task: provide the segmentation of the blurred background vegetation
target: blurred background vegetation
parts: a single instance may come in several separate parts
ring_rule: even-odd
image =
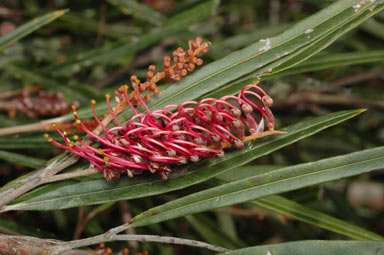
[[[83,107],[88,107],[92,98],[103,102],[105,93],[112,93],[133,74],[144,77],[149,64],[162,65],[163,56],[168,55],[177,47],[187,45],[188,40],[200,36],[212,42],[209,52],[203,56],[204,63],[210,63],[263,38],[274,35],[333,2],[326,0],[223,1],[218,4],[214,1],[186,0],[182,1],[162,0],[129,1],[117,0],[85,0],[81,1],[59,0],[40,1],[34,0],[25,1],[1,0],[0,5],[0,34],[2,35],[37,16],[60,9],[69,9],[68,13],[5,49],[0,59],[0,94],[38,86],[50,92],[60,92],[67,103],[77,101]],[[358,117],[252,162],[251,165],[262,165],[264,170],[301,163],[384,145],[384,13],[382,12],[342,37],[326,49],[291,72],[273,74],[262,79],[262,86],[276,100],[273,109],[279,127],[298,122],[311,116],[347,109],[368,108],[367,112]],[[193,215],[163,223],[135,229],[138,234],[168,235],[204,241],[220,245],[224,243],[227,248],[238,248],[259,244],[311,239],[345,239],[345,237],[273,212],[258,208],[254,203],[245,204],[218,209],[212,212]],[[161,203],[212,185],[212,181],[182,190],[148,198],[112,203],[101,206],[92,206],[45,212],[13,212],[0,215],[0,232],[66,240],[103,233],[110,228],[121,224],[129,217]],[[384,173],[378,172],[286,193],[285,197],[355,224],[384,236]],[[1,186],[22,175],[61,152],[45,140],[42,132],[27,132],[14,135],[0,136],[0,166]],[[211,254],[209,252],[187,247],[146,243],[130,243],[116,242],[109,245],[116,251],[126,247],[139,251],[147,250],[151,254]],[[37,122],[47,117],[32,118],[22,113],[11,114],[4,105],[5,99],[0,98],[0,128],[16,126]],[[27,164],[11,158],[12,153],[30,157]],[[81,229],[74,227],[91,212],[95,213]],[[214,5],[215,13],[210,12]]]

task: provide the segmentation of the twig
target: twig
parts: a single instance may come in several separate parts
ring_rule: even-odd
[[[82,232],[84,227],[85,227],[86,223],[84,223],[84,206],[79,206],[78,210],[77,221],[75,229],[73,236],[73,240],[76,240],[80,238]]]
[[[129,235],[125,234],[123,235],[115,235],[110,237],[103,235],[96,236],[89,238],[78,240],[68,242],[60,245],[58,252],[52,254],[58,254],[60,252],[76,248],[78,248],[96,244],[103,242],[120,241],[128,241],[151,242],[171,244],[175,244],[198,247],[219,252],[226,252],[230,250],[219,246],[209,244],[204,242],[186,239],[173,237],[153,235]]]
[[[98,214],[109,208],[110,206],[114,204],[115,203],[107,203],[107,206],[103,205],[99,206],[94,209],[89,213],[88,213],[86,217],[84,217],[84,210],[82,205],[79,209],[78,219],[78,223],[77,223],[73,239],[76,240],[80,238],[81,236],[82,231],[83,233],[84,228],[88,222]]]
[[[21,90],[14,90],[12,91],[8,91],[0,93],[0,99],[4,99],[8,98],[13,97],[19,94]]]
[[[372,71],[365,73],[354,75],[342,78],[342,79],[329,83],[328,84],[329,87],[338,88],[336,87],[341,87],[353,84],[356,84],[363,81],[377,78],[382,77],[384,77],[384,72],[381,70],[372,70]]]
[[[6,228],[2,226],[0,226],[0,232],[1,234],[12,235],[20,235],[19,233],[13,230]]]
[[[24,125],[15,126],[11,127],[3,128],[0,129],[0,136],[14,134],[26,132],[48,130],[50,129],[52,124],[55,123],[59,123],[65,120],[64,119],[63,117],[56,117],[58,118],[54,118],[46,120],[41,121],[36,123]]]
[[[88,238],[67,242],[57,240],[41,239],[33,237],[0,235],[0,247],[6,251],[11,250],[16,251],[24,249],[24,251],[28,251],[28,254],[62,255],[66,254],[90,254],[77,251],[80,253],[72,253],[73,249],[101,243],[103,242],[122,241],[129,241],[152,242],[171,244],[176,244],[196,247],[219,252],[225,252],[229,251],[228,249],[218,246],[199,241],[192,240],[173,237],[152,235],[117,235],[109,237],[104,234]],[[9,255],[13,253],[5,253]]]
[[[106,6],[107,5],[103,4],[100,11],[101,13],[100,20],[98,25],[97,40],[96,39],[95,47],[97,47],[100,43],[101,40],[104,33],[105,27],[105,20]]]
[[[333,95],[325,94],[314,92],[298,92],[290,95],[285,99],[279,100],[274,105],[275,108],[280,108],[285,107],[291,105],[297,105],[303,103],[331,104],[354,105],[362,106],[367,105],[379,107],[384,109],[384,102],[366,100],[355,97],[339,95]]]
[[[60,246],[63,242],[55,240],[41,239],[33,237],[21,236],[17,236],[1,235],[0,233],[0,254],[8,255],[19,254],[42,255],[50,255],[56,253],[55,249]],[[91,251],[74,250],[65,251],[60,253],[60,255],[94,255],[95,253]]]
[[[123,200],[119,201],[120,212],[121,212],[123,223],[129,223],[129,222],[132,217],[131,213],[130,212],[129,204],[126,200]],[[130,241],[132,240],[128,241],[129,246],[132,248],[134,254],[138,249],[139,247],[137,242],[135,241]],[[135,234],[135,232],[134,228],[129,228],[125,230],[126,235],[127,234],[131,234],[129,235]]]
[[[77,161],[79,157],[72,155],[61,159],[57,159],[47,166],[42,168],[33,174],[23,179],[17,181],[17,183],[22,184],[21,186],[17,187],[11,187],[1,192],[0,193],[0,213],[2,210],[4,205],[13,200],[19,196],[45,183],[45,178],[47,178],[54,175],[60,171],[71,165]]]
[[[100,170],[96,168],[91,167],[80,171],[77,171],[69,173],[55,175],[45,178],[44,183],[48,183],[70,179],[74,178],[87,176],[101,172],[100,171]]]

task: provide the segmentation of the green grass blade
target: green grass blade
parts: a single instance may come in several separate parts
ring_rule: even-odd
[[[134,227],[161,222],[167,220],[195,213],[249,201],[267,196],[297,189],[359,174],[374,170],[381,169],[384,164],[384,147],[379,147],[374,149],[362,151],[332,158],[321,160],[316,162],[303,164],[285,168],[267,173],[226,184],[196,193],[190,195],[151,209],[137,216],[133,220]]]
[[[285,129],[289,134],[283,135],[275,136],[268,141],[263,142],[257,141],[247,143],[245,149],[228,152],[223,158],[204,160],[195,164],[189,164],[186,169],[180,169],[181,171],[175,173],[184,175],[165,181],[159,180],[158,176],[154,176],[149,179],[143,176],[139,176],[133,179],[123,178],[106,183],[104,179],[80,182],[80,183],[66,186],[22,202],[15,201],[15,204],[7,207],[6,210],[47,210],[60,209],[84,205],[97,204],[120,200],[124,200],[150,196],[184,188],[207,180],[229,170],[247,163],[259,157],[266,155],[283,147],[312,135],[322,130],[351,118],[363,112],[365,110],[350,110],[333,113],[307,120],[290,126]]]
[[[384,254],[384,242],[364,241],[334,241],[312,240],[307,241],[302,241],[273,244],[252,247],[219,254],[224,255],[270,255],[268,254],[277,255],[329,255],[333,254],[342,255],[379,255]]]
[[[13,43],[26,36],[36,30],[42,26],[47,24],[53,21],[63,15],[68,11],[66,10],[58,10],[36,18],[20,26],[13,31],[4,35],[0,37],[0,52],[1,52],[7,47]]]

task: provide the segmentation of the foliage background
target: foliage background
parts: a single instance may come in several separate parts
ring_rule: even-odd
[[[316,12],[330,5],[333,1],[320,0],[262,1],[163,1],[147,1],[138,5],[135,1],[110,0],[106,1],[12,1],[2,0],[0,7],[1,27],[6,21],[18,26],[46,13],[66,8],[70,11],[3,50],[1,58],[0,92],[14,90],[39,84],[50,91],[61,91],[68,102],[78,100],[81,104],[83,116],[89,116],[90,98],[103,102],[104,93],[111,93],[128,80],[131,73],[144,77],[148,64],[161,65],[163,56],[179,46],[187,46],[187,41],[199,35],[212,42],[212,46],[204,58],[205,63],[211,63],[255,42],[275,35]],[[85,225],[81,238],[103,233],[110,228],[122,224],[127,213],[133,216],[155,206],[220,184],[231,179],[231,174],[261,173],[282,167],[304,163],[381,146],[384,140],[384,92],[383,88],[384,72],[383,66],[384,14],[380,12],[340,38],[305,62],[286,70],[266,68],[258,73],[249,72],[247,78],[254,79],[261,74],[262,87],[276,100],[272,109],[277,119],[276,128],[287,126],[315,116],[348,109],[368,108],[364,114],[250,162],[245,167],[187,188],[153,196],[99,205],[90,205],[59,210],[11,212],[0,214],[0,232],[18,234],[72,241],[79,215],[94,212],[95,216]],[[231,249],[237,249],[256,245],[315,239],[332,240],[345,240],[349,234],[337,233],[306,223],[301,219],[262,204],[248,202],[135,228],[135,233],[167,235],[204,241]],[[354,224],[379,235],[384,235],[384,177],[381,170],[369,173],[286,192],[282,196],[302,205]],[[0,166],[1,186],[27,173],[61,152],[45,141],[41,132],[26,133],[0,137]],[[148,250],[150,254],[213,253],[194,248],[141,242],[138,250]],[[18,126],[38,121],[19,114],[13,119],[3,112],[0,116],[0,127]],[[82,178],[51,185],[49,190],[90,179]],[[219,86],[222,90],[205,92],[215,95],[234,90],[239,86]],[[131,244],[116,242],[109,245],[116,251]],[[169,3],[169,9],[154,10],[155,4]],[[225,83],[234,84],[244,79],[244,75],[237,80]],[[293,62],[300,62],[303,56],[299,55]],[[168,88],[166,83],[161,89]]]

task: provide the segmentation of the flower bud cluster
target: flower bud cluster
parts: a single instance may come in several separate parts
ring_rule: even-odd
[[[164,56],[163,71],[156,73],[156,68],[154,65],[150,65],[146,74],[146,82],[141,82],[135,74],[129,78],[134,87],[138,85],[141,93],[145,91],[149,91],[154,94],[158,94],[160,90],[156,84],[161,80],[166,79],[175,81],[179,81],[183,77],[194,70],[195,67],[203,64],[203,60],[196,56],[201,52],[207,52],[210,45],[209,41],[204,43],[202,37],[198,37],[194,40],[189,40],[189,49],[185,50],[180,47],[172,53],[172,61],[170,56]],[[125,100],[124,96],[124,86],[121,86],[114,94],[118,101]],[[134,105],[142,105],[135,92],[132,92],[129,96],[130,102]],[[150,100],[152,95],[147,94],[144,98],[146,100]]]
[[[17,112],[23,113],[29,117],[34,118],[42,116],[52,116],[63,115],[71,111],[71,105],[63,100],[63,96],[60,92],[53,93],[43,90],[37,86],[30,90],[26,89],[22,90],[13,98],[5,105],[9,106],[6,109],[11,117],[15,116]],[[29,93],[35,91],[38,90],[37,95]],[[72,104],[79,105],[78,102],[72,102]]]
[[[266,125],[270,131],[274,129],[274,119],[270,107],[274,101],[258,86],[253,84],[245,86],[237,96],[228,95],[219,99],[207,98],[200,101],[188,101],[178,105],[171,104],[166,106],[162,109],[150,111],[143,99],[141,85],[139,81],[132,79],[132,85],[135,90],[135,100],[145,107],[147,113],[139,113],[132,104],[128,91],[128,86],[124,86],[124,97],[133,110],[134,114],[125,125],[122,125],[114,114],[110,105],[110,95],[106,96],[108,108],[116,124],[116,125],[107,129],[98,118],[95,111],[95,103],[92,99],[92,108],[95,119],[104,130],[104,135],[98,135],[89,130],[77,116],[76,107],[73,107],[75,119],[80,128],[89,135],[92,139],[97,140],[100,146],[96,148],[85,143],[75,135],[72,140],[68,138],[67,134],[56,127],[57,132],[64,138],[65,144],[59,144],[46,134],[46,138],[53,144],[71,152],[90,161],[91,165],[100,169],[107,180],[120,177],[121,173],[125,172],[130,178],[145,171],[159,174],[166,180],[171,172],[172,166],[176,164],[185,164],[191,161],[196,162],[202,158],[211,157],[221,157],[225,154],[223,150],[228,144],[241,150],[244,146],[243,141],[246,135],[263,133]]]

